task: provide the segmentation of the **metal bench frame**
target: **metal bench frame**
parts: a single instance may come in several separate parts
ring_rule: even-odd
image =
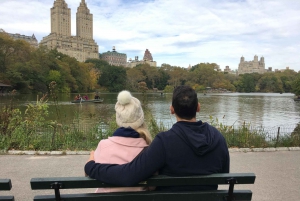
[[[0,191],[7,191],[11,190],[12,186],[11,181],[10,179],[0,179]],[[0,195],[0,201],[14,201],[14,196],[4,196]]]
[[[114,201],[134,200],[153,201],[165,201],[170,200],[174,201],[181,200],[225,200],[229,201],[238,200],[252,200],[252,190],[234,190],[234,186],[237,184],[254,184],[255,178],[256,176],[252,173],[229,173],[227,174],[217,174],[198,176],[173,177],[161,175],[154,176],[143,182],[141,182],[135,186],[143,187],[150,186],[183,186],[206,185],[227,185],[229,186],[228,190],[200,191],[181,191],[175,192],[153,191],[124,192],[110,193],[92,193],[70,194],[61,194],[60,190],[64,189],[95,188],[118,187],[113,185],[103,183],[99,181],[86,177],[73,177],[51,178],[31,178],[31,186],[32,190],[54,189],[54,195],[38,195],[33,199],[36,201],[50,200],[55,201],[66,201],[71,200],[75,201],[88,200],[93,201],[93,200]]]

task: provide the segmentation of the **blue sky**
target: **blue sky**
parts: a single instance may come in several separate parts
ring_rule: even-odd
[[[143,57],[145,49],[149,49],[158,65],[165,63],[176,66],[186,67],[203,62],[216,63],[223,69],[228,65],[233,70],[238,68],[240,57],[244,56],[246,61],[252,61],[255,55],[265,58],[266,68],[281,69],[289,68],[300,71],[300,61],[299,57],[300,47],[300,0],[294,0],[160,0],[141,1],[135,0],[85,0],[94,18],[94,38],[98,45],[100,53],[111,50],[114,45],[118,52],[126,53],[128,59],[136,56]],[[18,33],[26,35],[35,35],[39,41],[50,33],[50,8],[53,7],[54,0],[0,0],[0,28],[10,33]],[[81,0],[65,0],[71,10],[72,20],[72,35],[76,35],[76,12]]]

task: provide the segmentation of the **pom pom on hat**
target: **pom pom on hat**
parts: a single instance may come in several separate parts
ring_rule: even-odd
[[[136,129],[140,127],[144,122],[144,114],[141,105],[140,101],[137,98],[133,97],[129,91],[121,91],[118,95],[117,100],[118,100],[115,106],[116,116],[116,121],[119,127],[130,127],[134,129]]]
[[[126,104],[130,103],[132,97],[129,91],[123,91],[119,93],[117,98],[118,102],[122,105],[126,105]]]

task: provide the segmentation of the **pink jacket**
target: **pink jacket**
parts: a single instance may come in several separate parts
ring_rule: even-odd
[[[118,164],[122,164],[130,162],[146,147],[148,146],[143,138],[138,138],[124,137],[114,136],[104,140],[100,141],[97,148],[94,154],[96,164],[97,163]],[[131,191],[140,191],[145,190],[141,187],[124,187],[120,188],[97,188],[96,193],[112,192]]]

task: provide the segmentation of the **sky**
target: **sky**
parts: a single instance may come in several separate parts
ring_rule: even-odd
[[[146,48],[150,51],[158,66],[164,63],[174,66],[186,67],[195,65],[199,63],[217,63],[223,70],[227,65],[231,70],[236,70],[242,56],[248,61],[252,61],[256,54],[260,60],[263,55],[265,62],[265,68],[272,67],[273,71],[277,69],[284,69],[288,67],[298,72],[300,68],[300,0],[85,0],[90,11],[93,15],[93,36],[99,47],[99,53],[110,51],[114,45],[119,53],[127,53],[127,59],[137,56],[142,59]],[[30,36],[34,34],[39,42],[51,32],[50,10],[53,6],[54,0],[0,0],[0,28],[9,33],[17,33]],[[71,10],[71,23],[72,35],[76,36],[76,12],[81,0],[65,0]]]

